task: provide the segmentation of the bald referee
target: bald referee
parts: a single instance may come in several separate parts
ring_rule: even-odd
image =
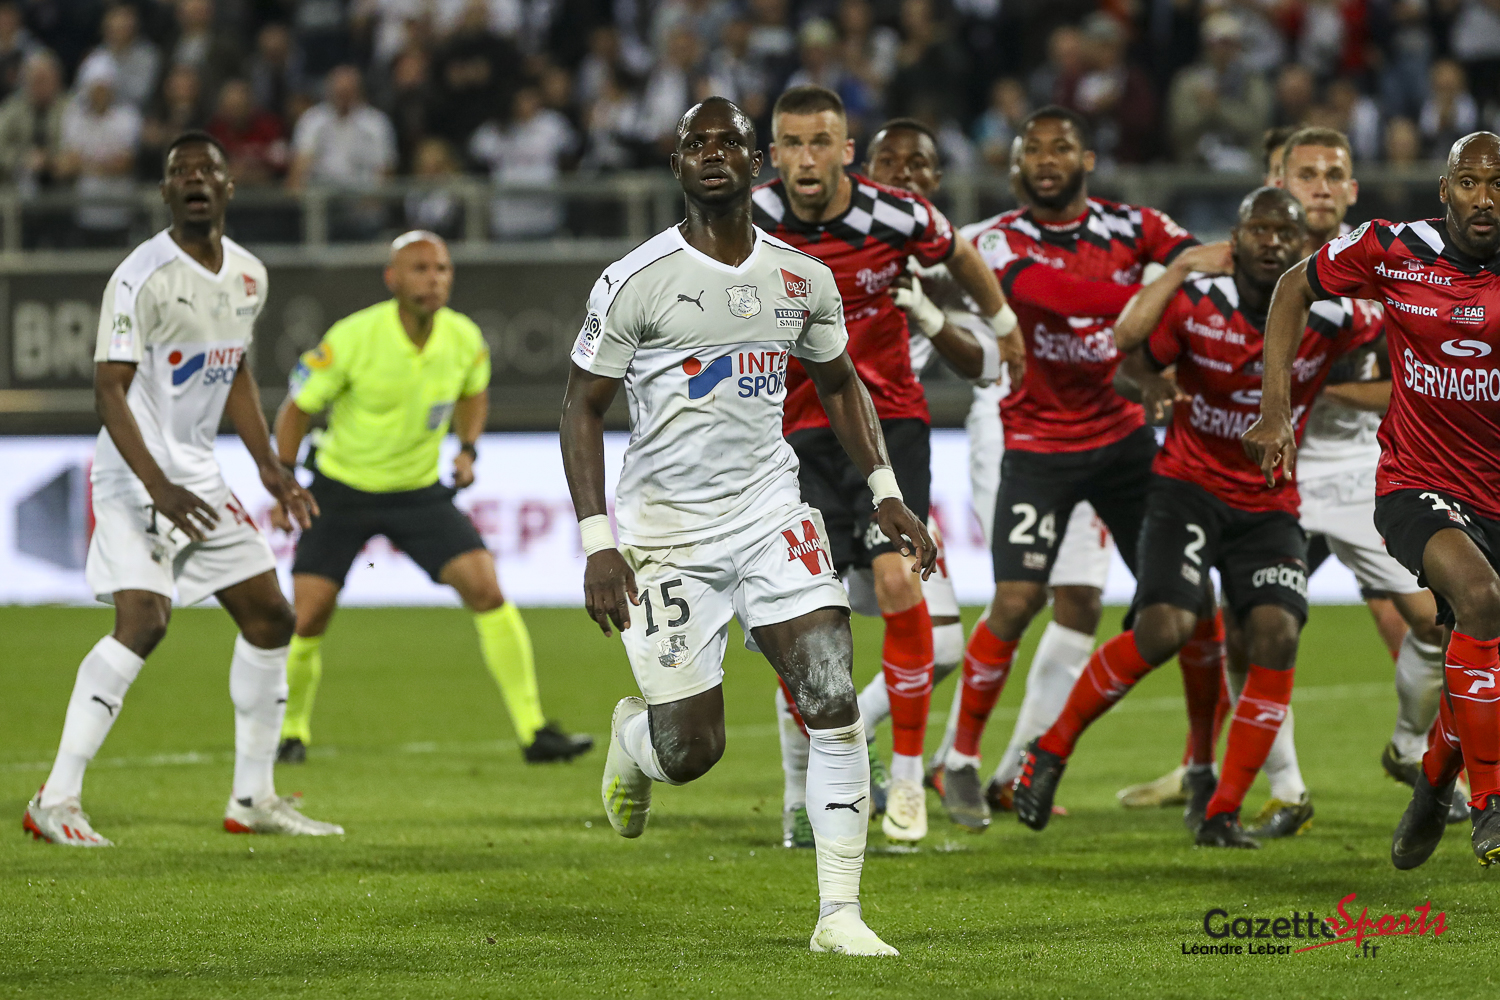
[[[302,763],[311,740],[311,714],[321,671],[320,646],[352,562],[371,537],[383,534],[436,581],[453,587],[474,615],[483,657],[501,690],[527,763],[568,760],[592,748],[589,736],[570,736],[543,719],[529,635],[517,608],[503,599],[492,556],[471,521],[451,502],[454,492],[473,483],[477,439],[486,426],[490,358],[477,324],[447,306],[453,282],[452,264],[445,242],[432,232],[412,231],[394,240],[384,278],[393,298],[350,315],[333,326],[316,348],[303,355],[292,374],[289,393],[275,426],[279,459],[292,466],[312,416],[330,407],[329,425],[315,449],[312,492],[322,512],[299,537],[293,569],[296,626],[286,666],[290,688],[278,762]],[[439,482],[439,448],[451,425],[461,443],[451,490]]]

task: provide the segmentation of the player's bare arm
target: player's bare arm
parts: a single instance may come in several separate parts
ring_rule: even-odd
[[[1176,292],[1191,273],[1223,275],[1232,273],[1233,265],[1229,243],[1225,241],[1186,249],[1173,260],[1159,277],[1144,286],[1130,300],[1120,314],[1114,326],[1114,336],[1117,348],[1123,354],[1128,354],[1144,343],[1159,323]]]
[[[890,293],[898,308],[907,313],[909,323],[927,337],[936,351],[950,367],[964,378],[992,382],[997,378],[1000,356],[996,338],[989,336],[987,345],[979,339],[982,335],[955,323],[949,319],[943,307],[930,297],[927,285],[918,274],[908,271],[893,282]],[[995,357],[991,365],[993,372],[986,371],[986,353]]]
[[[99,362],[95,368],[95,391],[96,411],[128,466],[146,488],[156,511],[169,520],[193,541],[201,541],[218,522],[218,514],[207,502],[190,491],[169,481],[149,451],[127,401],[127,394],[136,374],[136,364],[127,362]]]
[[[1351,409],[1382,414],[1388,409],[1392,392],[1392,383],[1388,380],[1381,381],[1342,383],[1327,386],[1323,391],[1323,396]]]
[[[1302,260],[1287,271],[1278,282],[1272,298],[1265,329],[1264,368],[1260,418],[1241,436],[1246,455],[1261,468],[1268,487],[1274,485],[1278,466],[1290,477],[1295,469],[1297,448],[1290,404],[1292,364],[1307,324],[1309,310],[1316,298],[1306,275],[1308,260]]]
[[[277,459],[284,468],[289,471],[295,468],[301,444],[310,427],[313,415],[302,410],[287,396],[274,419],[274,433]],[[286,533],[292,531],[292,522],[281,506],[272,507],[271,516],[273,525]]]
[[[878,467],[889,467],[889,461],[879,421],[867,389],[861,381],[848,354],[844,352],[831,362],[819,363],[804,359],[803,363],[816,387],[821,402],[838,439],[861,473],[867,477]],[[887,497],[879,502],[876,515],[882,531],[903,553],[916,559],[913,571],[920,571],[925,580],[935,569],[937,550],[925,527],[898,497]]]
[[[234,377],[225,406],[225,412],[255,463],[263,485],[277,502],[276,511],[284,522],[295,521],[303,530],[311,526],[311,518],[318,514],[317,502],[296,481],[289,465],[284,465],[273,450],[256,383],[247,364],[242,362]]]
[[[1147,418],[1154,423],[1160,423],[1170,416],[1170,409],[1174,404],[1190,402],[1192,398],[1181,391],[1174,377],[1165,370],[1157,371],[1146,358],[1142,347],[1138,347],[1124,356],[1117,380],[1117,392],[1123,379],[1135,393],[1146,412]]]
[[[575,364],[570,366],[569,380],[564,398],[559,432],[565,473],[576,515],[580,521],[592,516],[606,515],[604,459],[604,417],[617,392],[622,380],[588,373]],[[617,548],[612,546],[588,555],[584,582],[586,611],[606,636],[612,635],[610,624],[621,630],[631,627],[629,606],[640,602],[634,574]]]
[[[453,472],[455,489],[464,489],[473,484],[475,478],[473,466],[477,456],[476,444],[485,427],[488,415],[488,394],[484,390],[469,396],[459,399],[455,405],[451,426],[460,443],[460,450],[455,458]]]

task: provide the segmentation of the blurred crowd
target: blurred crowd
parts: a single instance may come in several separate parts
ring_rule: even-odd
[[[888,115],[910,115],[934,127],[951,170],[1003,170],[1015,126],[1034,106],[1059,102],[1091,120],[1102,165],[1173,162],[1215,171],[1256,170],[1264,129],[1308,123],[1346,131],[1360,160],[1409,164],[1440,156],[1456,136],[1500,121],[1500,0],[326,0],[0,0],[0,177],[30,193],[67,187],[101,197],[158,177],[163,145],[184,128],[205,128],[224,142],[240,186],[368,188],[393,175],[430,180],[431,195],[411,195],[405,214],[440,229],[458,214],[441,181],[465,173],[511,183],[544,185],[565,172],[601,172],[661,164],[681,112],[707,94],[729,95],[753,116],[768,139],[770,104],[788,84],[817,83],[838,90],[849,107],[857,139]],[[497,234],[543,233],[557,227],[559,207],[536,197],[497,199],[490,223]],[[118,211],[102,201],[80,225],[110,228]]]

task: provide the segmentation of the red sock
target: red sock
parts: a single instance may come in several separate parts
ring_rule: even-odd
[[[1216,740],[1215,713],[1222,686],[1224,647],[1223,619],[1221,610],[1213,618],[1200,620],[1191,640],[1179,651],[1178,658],[1183,680],[1189,727],[1184,764],[1212,764]]]
[[[1464,756],[1456,732],[1454,720],[1448,698],[1445,693],[1439,701],[1439,715],[1428,734],[1428,748],[1423,758],[1422,766],[1430,785],[1437,789],[1455,779],[1464,766]]]
[[[1482,809],[1491,794],[1500,794],[1500,688],[1497,684],[1497,674],[1500,670],[1499,640],[1481,641],[1454,630],[1448,648],[1445,673],[1445,686],[1454,725],[1471,785],[1471,805]]]
[[[795,700],[785,682],[778,675],[778,682],[791,715],[804,736],[808,736],[806,726]]]
[[[1206,810],[1207,817],[1239,809],[1247,792],[1264,763],[1286,714],[1293,685],[1294,670],[1278,671],[1252,664],[1249,668],[1246,683],[1235,709],[1218,786]]]
[[[1075,684],[1061,713],[1050,729],[1038,741],[1039,748],[1066,758],[1071,755],[1082,732],[1121,698],[1154,667],[1141,657],[1132,631],[1127,631],[1106,642],[1093,653],[1079,679]]]
[[[923,600],[913,607],[899,613],[884,615],[885,627],[882,664],[889,701],[894,754],[918,757],[922,755],[933,680],[934,658],[931,617]]]
[[[1221,673],[1221,680],[1218,699],[1215,706],[1212,726],[1211,743],[1215,748],[1218,744],[1226,723],[1233,709],[1230,698],[1228,681]]]
[[[1005,685],[1018,641],[1004,641],[995,636],[984,620],[974,630],[966,648],[962,678],[961,702],[954,747],[959,754],[978,756],[981,737],[989,716]]]

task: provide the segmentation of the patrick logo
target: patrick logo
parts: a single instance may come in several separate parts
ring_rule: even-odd
[[[793,528],[783,529],[782,534],[789,547],[788,561],[800,560],[812,576],[818,575],[822,567],[822,561],[826,556],[815,526],[811,520],[803,519],[802,524],[803,538],[799,540]]]
[[[810,281],[784,269],[780,270],[784,284],[786,297],[795,298],[806,298],[810,292]]]
[[[732,375],[733,371],[732,355],[726,355],[713,361],[706,366],[696,358],[690,358],[682,364],[683,371],[688,375],[688,394],[690,399],[699,399],[709,394],[721,382]]]

